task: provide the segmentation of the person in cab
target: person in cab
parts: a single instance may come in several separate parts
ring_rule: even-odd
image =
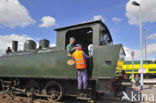
[[[75,50],[76,49],[74,45],[76,40],[74,40],[76,39],[72,37],[69,39],[69,43],[66,47],[66,51],[67,49],[68,53],[72,54]]]

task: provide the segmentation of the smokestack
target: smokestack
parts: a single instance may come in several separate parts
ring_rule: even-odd
[[[12,41],[12,48],[13,52],[17,52],[18,48],[18,41]]]

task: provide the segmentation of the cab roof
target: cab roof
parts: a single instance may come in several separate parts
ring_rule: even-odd
[[[57,31],[69,29],[77,27],[79,27],[83,26],[88,25],[88,26],[93,24],[97,24],[97,23],[102,25],[102,27],[103,25],[109,35],[111,39],[112,42],[112,38],[108,28],[107,27],[102,21],[103,20],[97,20],[95,21],[91,21],[78,24],[64,27],[58,28],[54,30]]]
[[[54,30],[57,31],[65,29],[73,28],[79,26],[88,25],[98,23],[102,25],[108,30],[108,29],[104,23],[100,20],[95,20],[97,21],[91,21],[78,24],[64,27],[58,28]]]

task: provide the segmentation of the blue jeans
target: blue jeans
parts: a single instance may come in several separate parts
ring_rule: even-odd
[[[78,78],[78,89],[82,89],[82,83],[83,85],[83,89],[87,89],[88,87],[87,79],[88,79],[87,73],[87,69],[77,69],[78,76],[77,80]]]

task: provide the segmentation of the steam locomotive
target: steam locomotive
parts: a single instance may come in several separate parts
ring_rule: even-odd
[[[99,95],[104,96],[110,97],[115,96],[114,82],[120,79],[116,75],[116,69],[118,60],[123,60],[125,54],[123,48],[121,44],[114,45],[110,32],[106,26],[101,20],[96,20],[98,21],[93,21],[74,25],[56,29],[55,30],[57,33],[57,38],[56,47],[49,47],[49,41],[45,39],[40,41],[39,48],[36,48],[36,44],[34,40],[29,40],[25,41],[24,46],[24,51],[18,51],[17,49],[18,45],[18,41],[12,41],[12,51],[9,55],[1,56],[0,59],[0,91],[7,91],[12,94],[16,94],[21,93],[25,94],[30,97],[34,96],[38,96],[45,97],[50,100],[57,101],[61,100],[64,95],[73,96],[78,96],[77,89],[77,76],[75,67],[75,63],[71,63],[72,57],[66,50],[66,46],[68,45],[70,36],[76,38],[76,43],[82,44],[84,53],[88,54],[88,47],[91,43],[93,46],[93,56],[87,60],[88,79],[89,89],[88,93],[90,98],[94,98]]]

